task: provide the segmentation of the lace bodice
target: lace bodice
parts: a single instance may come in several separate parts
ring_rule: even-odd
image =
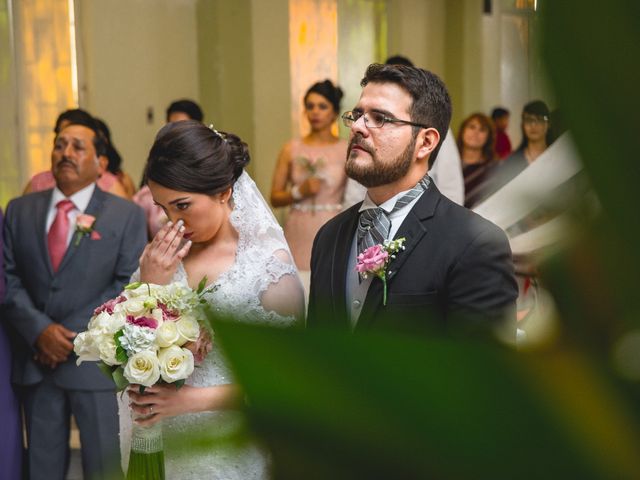
[[[303,317],[303,291],[294,265],[280,229],[275,221],[255,221],[256,217],[264,206],[253,204],[254,211],[247,214],[248,193],[243,191],[244,198],[234,206],[231,221],[239,235],[236,257],[233,265],[205,289],[204,296],[214,310],[224,314],[231,314],[239,321],[283,327],[291,326]],[[213,451],[186,457],[176,457],[165,447],[166,479],[260,479],[268,477],[267,457],[259,448],[252,444],[218,447]],[[243,419],[238,412],[225,411],[188,414],[163,420],[163,433],[186,433],[195,428],[219,435],[232,434],[241,428]],[[210,386],[234,383],[227,363],[216,344],[214,331],[213,348],[202,364],[196,368],[186,383],[193,386]],[[121,448],[124,469],[128,463],[131,432],[131,422],[127,395],[119,399]],[[268,298],[270,304],[277,304],[281,301],[301,302],[300,316],[284,316],[264,307]],[[181,263],[171,281],[189,283],[184,267]],[[136,272],[131,281],[137,280],[140,274]]]

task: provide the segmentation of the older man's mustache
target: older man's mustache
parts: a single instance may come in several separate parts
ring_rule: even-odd
[[[64,157],[61,161],[56,164],[55,169],[58,170],[63,167],[65,166],[69,166],[73,168],[74,170],[78,171],[78,168],[76,164],[70,160],[65,158]]]

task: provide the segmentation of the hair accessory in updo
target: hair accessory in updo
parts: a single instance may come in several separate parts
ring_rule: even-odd
[[[208,128],[211,130],[219,137],[224,141],[226,142],[226,135],[218,131],[214,128],[213,124],[209,124]]]

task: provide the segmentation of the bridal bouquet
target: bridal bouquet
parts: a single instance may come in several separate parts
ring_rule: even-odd
[[[140,385],[140,391],[157,383],[170,383],[180,388],[193,371],[196,362],[202,361],[211,348],[211,334],[204,324],[204,307],[207,303],[202,299],[206,278],[195,291],[180,283],[158,285],[138,282],[127,285],[120,295],[96,308],[86,331],[78,334],[74,341],[74,350],[78,357],[77,364],[86,361],[97,361],[100,369],[114,380],[118,391],[122,391],[130,384]],[[160,422],[151,427],[139,427],[134,423],[130,458],[127,478],[164,479],[164,460]]]

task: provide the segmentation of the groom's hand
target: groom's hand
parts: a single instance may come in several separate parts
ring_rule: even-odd
[[[41,363],[51,366],[65,361],[73,349],[72,339],[78,334],[57,323],[53,323],[45,328],[36,341],[36,346],[40,353],[37,357],[42,358]]]
[[[187,241],[182,247],[180,245],[183,239],[185,228],[181,219],[174,224],[169,222],[159,231],[151,242],[147,245],[140,258],[140,280],[144,282],[153,283],[162,285],[169,284],[181,260],[187,255],[191,246],[191,241]]]

